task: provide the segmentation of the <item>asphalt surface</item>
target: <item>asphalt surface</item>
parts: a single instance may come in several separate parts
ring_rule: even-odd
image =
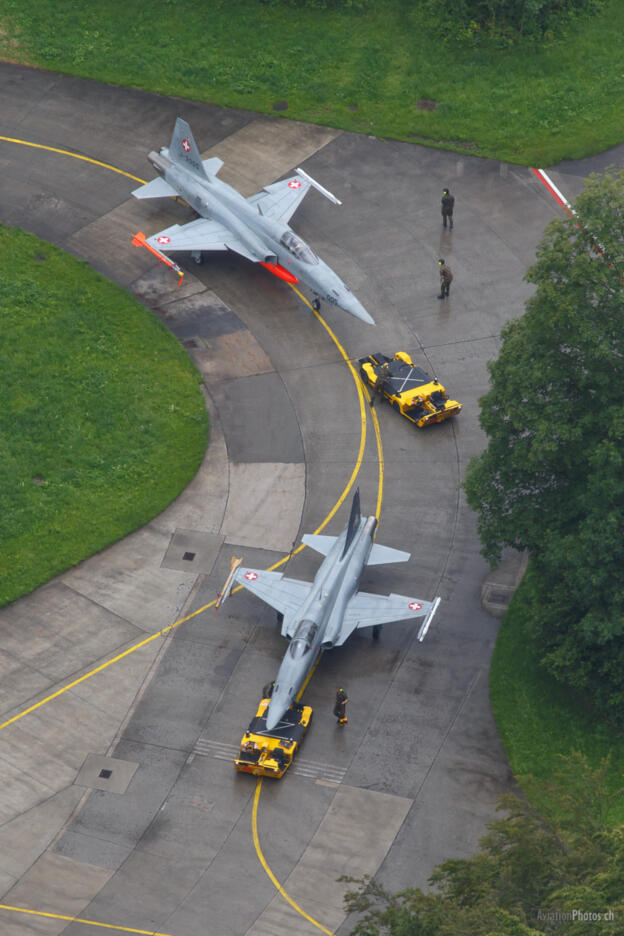
[[[344,201],[340,209],[311,192],[290,223],[346,281],[378,323],[373,329],[337,310],[321,310],[351,360],[375,351],[406,350],[465,405],[459,418],[420,433],[387,407],[377,406],[383,449],[383,498],[378,542],[412,552],[409,564],[368,569],[361,588],[444,599],[429,636],[419,645],[409,622],[385,627],[378,645],[364,632],[323,656],[304,696],[316,714],[296,765],[278,784],[264,781],[258,801],[258,841],[253,836],[255,781],[232,771],[231,758],[257,703],[261,685],[274,676],[285,648],[270,608],[241,591],[219,613],[205,610],[0,732],[3,784],[0,793],[0,883],[3,905],[36,911],[0,910],[3,934],[101,932],[70,917],[179,936],[346,931],[338,875],[375,873],[387,887],[424,886],[435,865],[445,858],[471,855],[494,812],[495,800],[512,782],[488,701],[488,666],[499,623],[481,609],[480,589],[488,570],[479,553],[474,520],[459,487],[468,459],[485,445],[478,423],[478,398],[487,390],[487,361],[496,356],[502,324],[520,315],[531,288],[522,280],[546,224],[559,210],[533,175],[523,168],[141,93],[4,64],[0,66],[1,135],[20,142],[0,141],[0,218],[62,246],[138,295],[186,346],[203,374],[214,434],[198,477],[171,508],[142,530],[0,613],[5,721],[169,624],[212,603],[235,553],[259,568],[274,564],[331,512],[352,474],[364,430],[368,439],[357,478],[365,514],[375,512],[381,467],[369,412],[364,423],[355,384],[335,342],[288,287],[240,258],[213,256],[200,268],[188,263],[184,287],[129,242],[136,228],[151,232],[187,215],[183,206],[130,199],[137,182],[94,163],[22,144],[29,142],[87,157],[149,181],[154,176],[145,154],[168,143],[176,115],[188,119],[200,148],[226,158],[222,176],[248,194],[300,165]],[[339,732],[330,711],[338,683],[349,691],[349,728]],[[312,579],[320,559],[308,549],[288,561],[288,575]],[[444,185],[456,195],[455,230],[442,230],[438,202]],[[442,255],[454,270],[451,298],[439,302],[437,261]],[[573,166],[554,174],[568,198],[577,194],[583,179]],[[346,523],[349,497],[324,530],[336,534]],[[269,872],[284,886],[291,902],[278,892]]]

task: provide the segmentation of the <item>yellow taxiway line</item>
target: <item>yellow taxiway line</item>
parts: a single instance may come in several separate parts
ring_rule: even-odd
[[[258,777],[254,798],[252,814],[252,832],[255,849],[259,859],[266,873],[283,899],[299,914],[309,922],[329,936],[334,936],[332,931],[321,924],[304,911],[288,894],[281,885],[273,873],[265,859],[260,845],[258,833],[258,806],[262,785],[262,777]]]
[[[257,856],[264,870],[282,898],[301,916],[328,936],[334,936],[333,931],[327,928],[302,909],[290,896],[276,878],[269,865],[261,848],[258,831],[258,809],[263,779],[259,777],[256,785],[252,813],[252,837]],[[364,437],[366,429],[366,409],[364,403],[364,393],[361,380],[339,340],[329,326],[298,289],[290,285],[299,297],[315,314],[338,348],[353,377],[358,393]],[[374,407],[370,406],[370,410],[376,439],[379,470],[376,516],[379,521],[383,496],[384,470],[383,451],[379,423]],[[364,448],[361,444],[358,462],[348,485],[333,511],[323,525],[330,519],[343,501],[354,481],[360,466]],[[312,668],[297,696],[297,702],[301,698],[321,658],[321,654]],[[366,388],[366,399],[371,403],[371,398]],[[302,543],[295,552],[299,551],[304,547]]]
[[[0,136],[0,141],[7,142],[52,152],[59,154],[64,155],[93,164],[124,176],[140,183],[145,184],[144,180],[118,168],[90,157],[85,156],[66,150],[15,138]]]
[[[140,929],[112,924],[108,924],[82,918],[48,912],[34,910],[26,908],[4,904],[0,904],[0,910],[6,910],[38,917],[43,918],[48,918],[101,928],[123,933],[136,934],[139,936],[171,936],[161,931]]]
[[[359,377],[344,348],[331,328],[297,288],[291,284],[291,288],[311,310],[334,342],[350,371],[357,389],[360,411],[361,436],[357,458],[350,477],[338,500],[314,533],[320,533],[337,512],[354,484],[361,467],[366,441],[367,416],[363,389]],[[204,612],[216,604],[216,599],[134,645],[4,722],[0,724],[0,731],[19,720],[154,640],[167,634],[182,624]],[[252,832],[255,849],[263,868],[282,897],[302,916],[329,936],[333,936],[332,932],[310,916],[287,894],[271,870],[263,854],[258,837],[257,822],[258,804],[263,780],[259,777],[254,797],[252,816]],[[139,934],[139,936],[168,936],[163,933],[126,927],[8,905],[0,904],[0,909],[42,917],[58,919],[120,932]],[[0,136],[0,140],[57,153],[81,160],[117,173],[140,183],[144,180],[104,162],[65,150],[23,140]],[[383,494],[384,463],[379,426],[376,412],[370,407],[377,445],[379,469],[378,493],[375,515],[379,521]],[[306,547],[303,543],[268,569],[273,571]],[[302,695],[316,668],[317,662],[308,675],[298,697]],[[370,404],[368,389],[365,396]]]

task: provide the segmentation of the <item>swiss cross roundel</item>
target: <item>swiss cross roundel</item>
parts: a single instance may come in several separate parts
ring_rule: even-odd
[[[170,238],[167,236],[160,236],[156,238],[158,244],[166,244],[170,243]]]
[[[258,578],[258,574],[256,572],[250,571],[245,574],[245,579],[250,581],[254,581]]]
[[[289,187],[293,189],[297,189],[301,188],[302,184],[300,181],[295,179],[296,180],[291,180],[288,184]]]
[[[418,602],[416,601],[412,601],[414,602],[410,602],[408,606],[409,610],[414,611],[420,610],[422,609],[422,605]]]
[[[184,151],[188,153],[190,151],[191,147],[190,141],[188,137],[182,140],[182,144],[181,144]]]

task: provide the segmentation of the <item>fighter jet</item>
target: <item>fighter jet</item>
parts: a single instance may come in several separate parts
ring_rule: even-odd
[[[290,642],[276,678],[267,715],[267,730],[273,730],[293,702],[321,651],[342,645],[354,630],[411,618],[424,618],[418,632],[418,640],[423,641],[440,602],[439,596],[432,602],[394,594],[384,596],[357,591],[358,585],[365,566],[408,561],[409,553],[374,543],[373,538],[377,524],[375,516],[361,518],[359,491],[355,491],[348,525],[339,537],[310,534],[305,534],[302,541],[325,557],[312,583],[284,577],[282,573],[239,567],[228,581],[220,600],[225,600],[236,581],[277,610],[282,633]]]
[[[339,307],[367,323],[374,324],[374,320],[345,284],[288,225],[288,221],[312,186],[336,204],[342,203],[299,167],[295,176],[272,184],[248,199],[216,177],[223,163],[218,157],[202,160],[188,123],[177,117],[170,147],[148,153],[148,158],[160,176],[131,192],[137,198],[181,197],[200,217],[182,226],[176,224],[148,237],[139,231],[133,238],[135,246],[144,246],[183,277],[183,272],[166,254],[186,250],[196,262],[201,263],[203,252],[230,250],[264,266],[279,278],[294,284],[301,280],[313,291],[315,308],[320,308],[320,300]]]

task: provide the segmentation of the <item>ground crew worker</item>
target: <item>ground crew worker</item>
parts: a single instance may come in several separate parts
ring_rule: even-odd
[[[439,266],[440,284],[441,292],[437,298],[439,299],[443,299],[449,296],[450,286],[453,279],[453,275],[450,268],[445,261],[443,257],[438,260]]]
[[[336,699],[333,711],[333,713],[337,718],[337,722],[340,727],[344,727],[348,721],[346,714],[346,705],[348,701],[347,695],[342,688],[338,688],[336,694]]]
[[[275,685],[275,681],[272,681],[264,686],[262,690],[262,698],[272,698],[273,690]]]
[[[447,218],[450,223],[450,229],[453,230],[453,219],[454,197],[450,192],[448,188],[444,188],[441,200],[441,209],[443,226],[447,228]]]

